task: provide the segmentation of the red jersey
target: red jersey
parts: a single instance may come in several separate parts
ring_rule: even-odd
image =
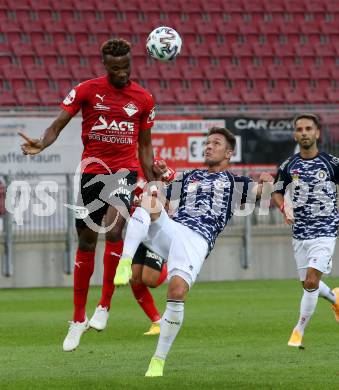
[[[153,127],[155,114],[153,96],[139,85],[131,80],[126,87],[118,89],[109,83],[107,76],[103,76],[83,82],[72,89],[61,104],[61,107],[73,116],[82,108],[82,138],[84,149],[81,159],[93,158],[100,159],[112,172],[122,168],[136,171],[139,166],[136,153],[139,131],[144,131]],[[96,161],[85,167],[84,172],[98,174],[107,172],[105,166]]]

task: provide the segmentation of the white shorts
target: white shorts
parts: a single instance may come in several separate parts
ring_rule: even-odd
[[[208,243],[202,236],[185,226],[169,218],[166,212],[163,209],[160,216],[156,221],[151,223],[149,230],[147,239],[143,242],[147,247],[155,252],[163,258],[167,259],[168,279],[171,279],[174,275],[179,276],[186,281],[190,288],[195,281],[199,273],[203,263],[208,253]]]
[[[336,237],[320,237],[315,239],[305,240],[301,240],[293,239],[292,243],[296,262],[297,268],[299,275],[301,281],[305,281],[306,277],[307,268],[313,268],[318,270],[324,274],[329,274],[332,269],[332,259],[335,247]]]

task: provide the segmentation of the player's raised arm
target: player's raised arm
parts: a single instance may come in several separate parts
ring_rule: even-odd
[[[20,146],[24,154],[29,155],[34,155],[39,153],[54,142],[57,138],[62,130],[68,123],[71,120],[72,116],[68,111],[62,110],[57,117],[50,126],[46,129],[44,133],[40,139],[34,139],[29,137],[24,133],[20,132],[18,133],[26,142]]]

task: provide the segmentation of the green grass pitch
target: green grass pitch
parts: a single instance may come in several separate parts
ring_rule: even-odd
[[[118,288],[113,299],[109,325],[105,331],[100,333],[92,330],[83,335],[80,347],[75,352],[69,353],[62,352],[62,342],[67,330],[67,319],[71,318],[72,304],[72,290],[68,288],[0,290],[0,389],[149,389],[317,389],[339,389],[339,324],[335,322],[329,303],[320,298],[316,312],[308,327],[305,339],[305,350],[287,347],[287,341],[298,315],[301,288],[296,280],[281,281],[251,281],[208,283],[199,283],[195,285],[185,306],[185,317],[183,326],[168,357],[163,378],[145,378],[144,374],[156,345],[156,338],[141,335],[148,329],[149,322],[137,305],[128,287]],[[91,287],[88,305],[88,317],[92,314],[99,295],[99,288]],[[153,291],[160,311],[164,310],[166,287],[162,287]],[[327,279],[331,287],[339,286],[339,279]]]

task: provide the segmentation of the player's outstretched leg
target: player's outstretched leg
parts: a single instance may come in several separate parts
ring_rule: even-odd
[[[115,286],[113,282],[116,271],[122,251],[123,241],[114,242],[106,240],[104,256],[103,262],[104,266],[103,282],[101,298],[97,307],[89,323],[90,327],[91,327],[99,331],[105,330],[109,316],[109,311],[112,297],[114,292]]]
[[[87,316],[86,315],[85,310],[90,279],[94,269],[94,261],[95,251],[83,251],[78,248],[74,269],[74,308],[73,321],[71,321],[68,333],[64,341],[63,346],[64,351],[71,351],[77,348],[80,342],[81,335],[89,328]]]
[[[319,285],[319,297],[321,297],[325,299],[331,303],[332,305],[332,310],[334,311],[334,315],[337,322],[339,322],[339,288],[336,288],[332,290],[331,289],[327,284],[320,280]]]

